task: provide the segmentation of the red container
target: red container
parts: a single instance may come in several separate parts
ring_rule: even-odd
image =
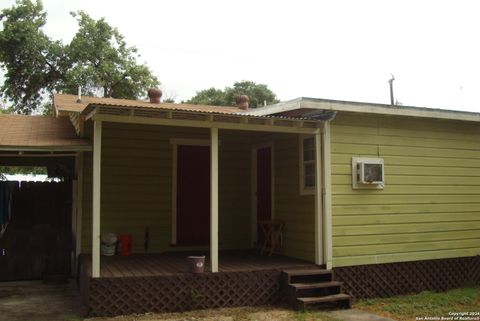
[[[127,256],[131,255],[132,236],[130,235],[121,235],[118,237],[119,247],[119,251],[120,255],[125,256]]]

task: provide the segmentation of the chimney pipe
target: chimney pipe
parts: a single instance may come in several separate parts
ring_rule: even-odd
[[[161,102],[162,92],[159,88],[152,88],[148,90],[148,93],[147,93],[150,100],[150,103],[157,103],[157,104]]]
[[[82,97],[81,86],[78,86],[78,96],[76,101],[77,103],[81,103],[82,101]]]
[[[244,110],[248,110],[249,106],[249,97],[246,95],[240,95],[236,97],[236,104],[238,108]]]

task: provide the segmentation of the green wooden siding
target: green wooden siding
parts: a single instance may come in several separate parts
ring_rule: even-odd
[[[185,249],[170,246],[172,205],[171,197],[172,171],[172,157],[173,151],[170,138],[179,138],[209,139],[209,130],[199,129],[105,123],[103,130],[102,153],[102,179],[101,232],[127,233],[133,235],[133,251],[143,253],[144,235],[146,226],[150,232],[150,252]],[[290,134],[276,134],[268,135],[257,133],[221,130],[220,135],[219,160],[219,241],[221,249],[251,248],[251,147],[263,142],[274,142],[274,217],[286,221],[283,253],[289,256],[314,261],[314,195],[299,195],[299,142],[298,135]],[[82,248],[83,252],[91,252],[92,153],[85,153]],[[87,136],[91,136],[91,123],[86,123],[85,131]]]
[[[170,138],[209,139],[209,131],[204,129],[181,128],[157,126],[103,123],[101,183],[101,233],[131,234],[133,238],[133,252],[144,252],[144,240],[145,228],[149,229],[150,243],[149,252],[155,252],[176,249],[171,247],[172,205],[172,163],[173,149]],[[245,178],[250,178],[250,137],[242,135],[234,135],[227,131],[220,131],[219,166],[219,242],[221,248],[246,248],[250,246],[250,180]],[[91,252],[92,154],[85,152],[82,248],[84,252]],[[86,129],[87,135],[91,135],[90,123]]]
[[[299,166],[299,136],[294,134],[277,134],[270,137],[274,144],[275,194],[274,199],[275,219],[285,220],[284,247],[284,254],[288,256],[294,257],[311,261],[315,261],[315,248],[314,211],[315,207],[314,202],[314,195],[300,195],[299,182],[300,169]]]
[[[333,266],[342,266],[480,255],[480,126],[474,123],[382,116],[370,116],[340,113],[332,123],[332,182],[333,226]],[[385,190],[353,190],[351,183],[351,157],[383,157],[385,164]]]

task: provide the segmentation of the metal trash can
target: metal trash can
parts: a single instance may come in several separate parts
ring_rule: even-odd
[[[188,256],[187,259],[190,274],[191,273],[197,274],[204,273],[205,267],[205,256]]]

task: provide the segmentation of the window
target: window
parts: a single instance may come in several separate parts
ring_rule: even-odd
[[[307,136],[309,137],[302,136],[300,140],[300,194],[313,194],[315,190],[315,140],[313,136]]]

